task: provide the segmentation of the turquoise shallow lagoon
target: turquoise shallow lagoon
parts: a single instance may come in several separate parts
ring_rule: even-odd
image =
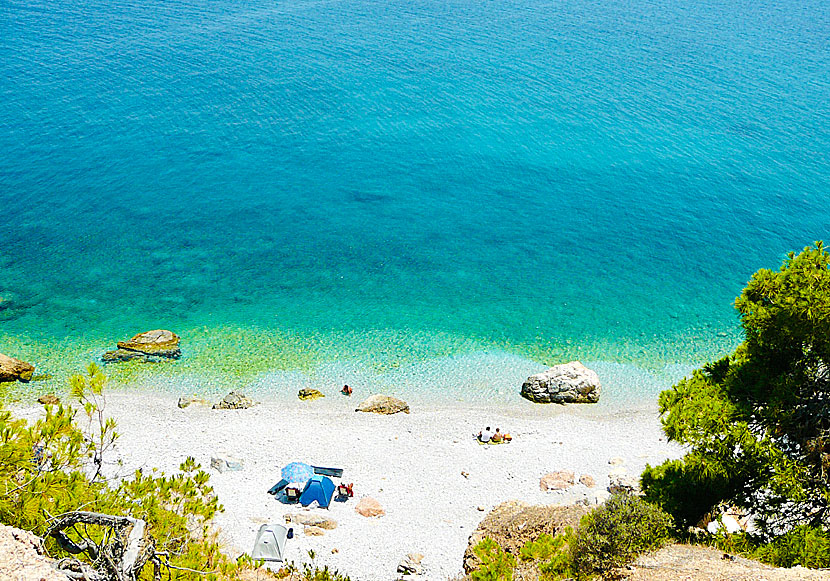
[[[734,347],[741,337],[731,303],[755,269],[777,266],[786,253],[828,236],[830,181],[830,9],[826,2],[620,1],[298,1],[52,2],[10,0],[0,7],[0,292],[0,352],[31,360],[57,384],[119,340],[149,328],[167,327],[183,335],[185,357],[168,367],[109,369],[115,379],[186,391],[217,391],[240,385],[260,393],[293,394],[297,383],[333,386],[345,381],[417,397],[510,401],[524,376],[549,364],[577,358],[602,370],[613,402],[649,397],[693,367]]]

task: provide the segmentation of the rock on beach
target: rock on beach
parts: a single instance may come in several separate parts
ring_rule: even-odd
[[[33,365],[15,358],[0,354],[0,382],[11,382],[16,381],[27,382],[31,379],[35,369]]]
[[[600,381],[596,372],[587,368],[579,361],[574,361],[569,363],[555,366],[541,373],[528,377],[521,389],[521,395],[527,399],[536,403],[595,403],[599,400],[600,392]]]
[[[140,333],[125,341],[118,341],[116,350],[106,352],[101,359],[106,363],[110,363],[133,360],[154,361],[162,359],[178,359],[182,354],[179,346],[180,340],[178,335],[168,330],[157,329]]]
[[[392,397],[384,395],[373,395],[368,398],[359,404],[355,411],[376,413],[389,415],[401,412],[410,413],[409,405],[405,401]]]

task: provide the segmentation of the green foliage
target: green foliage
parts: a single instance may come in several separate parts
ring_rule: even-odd
[[[479,568],[471,573],[471,577],[473,581],[512,581],[513,571],[517,564],[514,556],[506,552],[493,540],[489,538],[485,538],[473,548],[474,554],[480,559],[481,563]]]
[[[520,550],[520,558],[524,561],[535,561],[539,569],[540,577],[543,581],[575,577],[576,573],[573,568],[573,562],[570,547],[576,538],[573,530],[569,527],[563,533],[552,536],[548,534],[543,534],[534,541],[526,543]]]
[[[718,535],[713,541],[715,546],[726,552],[735,553],[779,567],[793,567],[798,565],[811,568],[825,568],[830,567],[830,534],[825,528],[800,525],[768,542],[763,542],[758,538],[742,533],[727,535]]]
[[[209,572],[207,576],[170,568],[170,579],[233,579],[238,565],[222,555],[215,537],[209,530],[208,523],[221,508],[208,482],[208,476],[190,457],[181,465],[179,474],[172,475],[135,473],[133,477],[110,486],[101,476],[102,458],[116,438],[114,422],[103,414],[105,377],[96,366],[91,366],[86,376],[72,377],[72,392],[83,404],[87,430],[78,427],[76,410],[63,406],[46,406],[42,417],[32,425],[13,417],[9,411],[0,410],[0,522],[28,530],[40,536],[44,535],[52,518],[69,511],[84,510],[116,515],[127,515],[145,520],[150,534],[156,539],[156,549],[164,554],[163,561],[173,566]],[[89,529],[82,532],[91,540],[99,541],[104,532]],[[57,544],[50,540],[46,545],[53,556],[62,554]],[[152,567],[145,567],[140,579],[149,581],[152,577]],[[80,532],[65,531],[72,537]]]
[[[575,538],[570,547],[573,568],[582,576],[605,573],[611,570],[625,565],[641,553],[659,548],[669,540],[669,531],[672,525],[672,518],[659,508],[635,496],[623,494],[613,496],[601,506],[583,517]]]
[[[798,255],[791,253],[777,272],[763,269],[755,274],[734,304],[739,312],[746,340],[731,355],[706,366],[659,396],[664,430],[669,439],[689,446],[689,452],[682,460],[647,469],[642,480],[647,497],[663,505],[683,525],[691,524],[711,507],[725,499],[760,516],[759,523],[769,539],[801,524],[830,524],[830,340],[830,256],[819,241]]]

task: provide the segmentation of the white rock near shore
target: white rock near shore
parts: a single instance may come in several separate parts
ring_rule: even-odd
[[[586,367],[579,361],[574,361],[569,363],[554,366],[543,372],[528,377],[521,389],[521,395],[527,399],[536,403],[595,403],[599,400],[600,392],[600,381],[596,372]]]
[[[581,485],[553,493],[540,490],[540,476],[559,469],[597,476],[597,490],[605,492],[609,456],[627,457],[631,474],[639,474],[646,462],[653,465],[682,454],[681,448],[660,441],[662,434],[656,410],[619,412],[590,407],[529,406],[523,401],[512,407],[451,403],[437,405],[420,402],[409,415],[402,413],[386,416],[354,412],[354,402],[344,397],[320,399],[311,406],[296,399],[292,390],[290,401],[266,401],[252,408],[222,414],[205,406],[177,407],[178,394],[112,392],[107,395],[107,412],[115,418],[120,436],[105,465],[128,477],[137,467],[174,473],[189,455],[206,468],[219,451],[243,461],[244,471],[210,472],[210,482],[225,510],[214,518],[226,553],[234,558],[251,550],[261,523],[285,523],[285,516],[300,514],[336,519],[338,527],[331,529],[299,524],[286,546],[286,558],[298,565],[309,561],[308,550],[314,550],[317,565],[331,567],[362,581],[394,580],[402,557],[410,552],[424,554],[422,580],[442,581],[460,574],[468,539],[488,511],[509,498],[535,505],[570,504],[584,498],[589,489]],[[353,483],[355,496],[344,502],[332,502],[329,509],[304,509],[296,504],[283,504],[266,491],[281,479],[280,468],[293,461],[344,469],[342,482]],[[471,435],[487,425],[498,425],[514,434],[510,445],[482,446]],[[369,519],[354,510],[363,497],[375,498],[387,514]],[[14,411],[32,420],[45,413],[40,405]],[[309,526],[320,528],[325,534],[304,534]]]

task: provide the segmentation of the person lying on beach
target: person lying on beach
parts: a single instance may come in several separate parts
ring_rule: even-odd
[[[352,388],[347,384],[342,388],[341,393],[344,395],[351,396],[353,392]]]

